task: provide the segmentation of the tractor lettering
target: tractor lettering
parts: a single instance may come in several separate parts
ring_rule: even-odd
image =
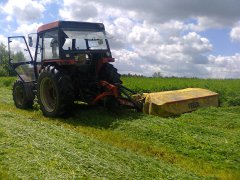
[[[199,102],[192,102],[188,104],[189,109],[195,109],[199,107],[200,107],[200,106]]]

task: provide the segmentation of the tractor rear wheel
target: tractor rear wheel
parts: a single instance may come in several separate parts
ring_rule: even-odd
[[[117,69],[111,64],[107,63],[105,64],[104,64],[99,73],[99,78],[100,80],[104,80],[112,84],[122,84],[122,82],[120,78],[121,78],[121,76],[117,71]]]
[[[21,109],[25,109],[32,108],[34,101],[33,103],[34,99],[34,95],[33,95],[29,97],[27,93],[29,90],[29,92],[33,90],[31,89],[26,89],[28,88],[32,88],[29,86],[24,86],[24,83],[20,80],[18,80],[14,83],[13,88],[13,100],[16,107]]]
[[[65,73],[61,70],[57,68],[54,66],[49,65],[44,68],[41,72],[39,76],[37,87],[37,92],[38,102],[40,106],[40,108],[45,116],[50,117],[61,117],[66,116],[69,112],[74,100],[74,91],[73,86],[71,82],[71,78]]]

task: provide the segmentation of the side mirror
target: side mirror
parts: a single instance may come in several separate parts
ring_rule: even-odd
[[[33,40],[31,36],[28,36],[28,42],[30,47],[33,47]]]

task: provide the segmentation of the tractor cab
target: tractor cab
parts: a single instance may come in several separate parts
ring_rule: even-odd
[[[59,21],[48,24],[44,25],[38,28],[37,34],[38,36],[36,45],[36,49],[39,49],[40,54],[36,54],[36,59],[41,59],[41,61],[56,60],[73,60],[79,63],[84,63],[88,60],[95,54],[100,54],[103,56],[111,57],[111,55],[108,43],[106,36],[104,25],[100,23],[75,22],[66,21]],[[29,40],[30,44],[34,44],[32,42],[33,37],[29,36]]]
[[[51,64],[55,64],[60,66],[65,65],[75,65],[78,69],[79,73],[85,74],[90,71],[92,76],[97,76],[97,72],[100,70],[103,63],[115,61],[113,60],[106,35],[104,24],[100,23],[78,22],[70,21],[59,21],[47,24],[46,24],[39,27],[36,33],[28,35],[28,45],[25,37],[21,36],[8,37],[10,56],[10,63],[17,73],[22,81],[27,82],[32,82],[38,80],[39,72],[44,66]]]

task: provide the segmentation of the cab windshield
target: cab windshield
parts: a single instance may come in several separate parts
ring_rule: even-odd
[[[75,31],[63,30],[64,33],[63,46],[62,45],[63,50],[103,50],[107,49],[106,38],[106,36],[104,32],[98,32],[80,31]]]

